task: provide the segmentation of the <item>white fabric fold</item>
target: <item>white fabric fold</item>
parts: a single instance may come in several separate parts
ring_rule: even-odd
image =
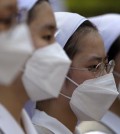
[[[64,82],[66,76],[68,72],[71,62],[68,57],[63,50],[60,45],[56,42],[55,43],[40,49],[36,51],[26,64],[24,74],[22,78],[23,83],[28,94],[32,101],[43,100],[54,98],[58,97]]]
[[[54,133],[52,134],[72,134],[72,132],[60,122],[56,119],[48,115],[44,112],[37,110],[36,110],[34,115],[32,119],[32,121],[34,125],[39,127],[43,127],[47,129],[52,132]]]
[[[112,74],[111,73],[103,76],[99,77],[95,79],[87,80],[76,89],[73,93],[72,98],[76,98],[75,99],[71,99],[70,103],[71,107],[78,117],[79,119],[79,115],[81,120],[94,120],[92,119],[99,121],[107,111],[118,95],[119,94],[116,87],[114,79]]]
[[[37,1],[38,0],[17,0],[18,4],[18,6],[19,10],[23,9],[30,10],[34,5]]]
[[[23,130],[22,130],[18,124],[17,124],[15,120],[7,110],[1,103],[0,106],[0,129],[4,132],[2,133],[9,134],[24,134]]]
[[[106,14],[102,15],[94,17],[88,18],[90,21],[96,25],[99,31],[100,35],[101,35],[105,45],[106,52],[108,52],[112,44],[117,38],[120,34],[120,14]]]
[[[55,14],[55,18],[57,23],[57,27],[58,29],[55,36],[58,43],[63,47],[64,47],[67,42],[72,35],[83,22],[87,20],[86,18],[76,13],[62,12],[56,12]]]
[[[22,71],[27,60],[32,54],[34,50],[33,45],[31,38],[31,36],[28,28],[26,24],[22,24],[15,27],[9,31],[7,32],[0,33],[0,84],[8,85],[12,83],[13,81],[21,71]]]
[[[13,117],[1,103],[0,106],[0,129],[4,134],[37,134],[37,133],[28,115],[24,109],[22,111],[21,120],[22,118],[21,122],[22,121],[24,128],[26,132],[27,133],[24,133],[22,129]]]

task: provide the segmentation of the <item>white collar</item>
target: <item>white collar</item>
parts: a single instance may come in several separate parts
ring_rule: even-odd
[[[21,128],[17,123],[15,120],[12,116],[2,104],[0,104],[0,130],[4,131],[3,132],[3,134],[25,134]],[[30,119],[25,110],[22,110],[22,120],[26,133],[27,134],[37,134],[37,133]]]
[[[30,118],[25,110],[23,108],[22,113],[22,120],[26,133],[27,134],[37,134],[37,131],[36,131],[34,126],[33,125],[31,120],[30,119]]]
[[[37,110],[36,109],[33,118],[32,116],[32,121],[34,125],[40,126],[48,129],[55,134],[72,134],[72,132],[60,122],[56,119],[48,115],[44,112]]]
[[[3,132],[3,134],[5,133],[6,134],[24,134],[23,130],[22,130],[15,120],[3,105],[0,104],[0,128]]]
[[[120,132],[120,117],[119,117],[115,114],[109,111],[108,111],[104,116],[101,121],[103,123],[113,130],[115,133],[119,134]]]

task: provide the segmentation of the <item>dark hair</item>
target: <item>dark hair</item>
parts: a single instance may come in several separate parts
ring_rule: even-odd
[[[28,13],[28,17],[27,22],[29,23],[34,19],[36,6],[39,4],[43,3],[44,2],[48,2],[49,4],[49,0],[38,0],[34,5],[29,11]]]
[[[115,59],[118,54],[119,52],[120,54],[120,34],[118,37],[113,43],[110,48],[108,52],[108,59],[109,61],[113,59]]]
[[[71,37],[70,37],[65,46],[64,49],[69,57],[70,59],[74,59],[73,58],[78,51],[80,46],[80,43],[79,45],[78,41],[81,37],[81,40],[85,34],[86,35],[90,33],[92,31],[97,31],[98,32],[97,28],[89,21],[88,20],[84,22],[84,23],[80,25]]]

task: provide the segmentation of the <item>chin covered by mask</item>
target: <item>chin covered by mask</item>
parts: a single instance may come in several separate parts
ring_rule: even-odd
[[[55,43],[49,45],[43,48],[38,49],[28,61],[26,65],[23,77],[22,76],[23,83],[28,94],[32,101],[37,101],[54,98],[58,97],[66,76],[68,72],[71,62],[69,58],[67,56],[64,51],[59,44],[55,42]]]
[[[74,112],[78,119],[79,120],[85,121],[86,120],[95,120],[99,121],[104,115],[110,107],[118,95],[117,89],[115,83],[114,78],[112,73],[93,79],[87,80],[83,83],[79,85],[69,78],[67,76],[67,78],[77,86],[78,86],[74,91],[71,98],[70,99],[70,105],[73,112]]]
[[[29,30],[26,24],[20,24],[10,29],[9,31],[3,32],[0,33],[0,84],[3,85],[10,85],[15,79],[19,73],[23,70],[24,66],[24,65],[26,61],[31,55],[34,49],[33,50],[31,38],[29,31]]]

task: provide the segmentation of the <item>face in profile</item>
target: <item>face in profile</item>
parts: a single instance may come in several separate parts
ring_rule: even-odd
[[[116,56],[115,61],[115,66],[114,71],[118,73],[119,75],[120,73],[120,53]],[[120,81],[120,77],[118,75],[114,75],[117,87],[119,87]]]
[[[75,56],[73,60],[72,66],[79,68],[79,69],[86,68],[86,70],[84,71],[77,71],[77,73],[75,69],[73,72],[73,70],[71,71],[73,75],[71,76],[75,75],[73,79],[77,79],[75,81],[79,84],[80,84],[84,81],[88,79],[89,79],[93,78],[97,76],[97,74],[95,75],[92,70],[94,70],[98,64],[102,62],[106,57],[106,56],[104,48],[103,42],[98,33],[96,32],[92,32],[90,33],[84,37],[83,38],[80,42],[82,44],[81,47],[82,47],[80,52],[78,52]]]
[[[99,72],[94,72],[95,68],[96,70],[97,65],[104,61],[105,63],[106,58],[105,49],[104,51],[104,46],[103,42],[101,38],[97,32],[91,32],[88,34],[78,41],[78,42],[80,45],[80,49],[75,55],[72,61],[72,63],[71,67],[76,68],[78,69],[72,69],[70,68],[68,75],[70,78],[78,84],[81,84],[86,80],[94,78],[97,76],[98,76]],[[77,86],[70,82],[69,82],[71,87],[68,93],[68,90],[65,91],[64,89],[63,93],[69,96],[71,96],[73,92],[76,87]]]
[[[16,22],[17,8],[17,1],[15,0],[0,0],[0,32],[5,30],[9,30],[7,29],[11,28],[12,25]]]
[[[31,31],[35,47],[38,48],[43,47],[54,42],[55,40],[54,35],[56,31],[56,24],[53,12],[51,6],[50,8],[50,4],[46,2],[42,2],[44,3],[39,4],[36,6],[34,12],[36,13],[34,13],[35,15],[29,24]]]

